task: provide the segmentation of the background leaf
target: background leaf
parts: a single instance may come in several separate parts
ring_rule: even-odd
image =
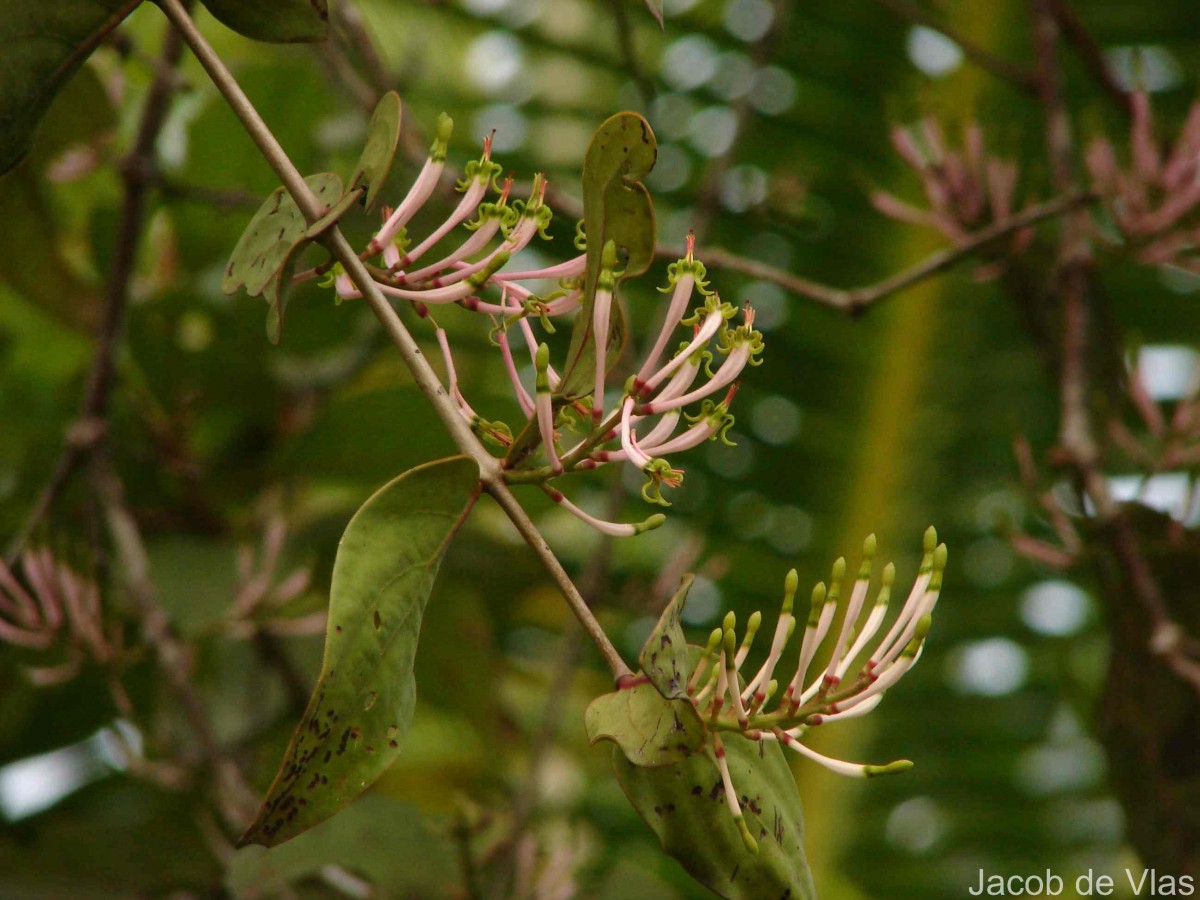
[[[732,781],[739,794],[746,823],[759,848],[757,855],[747,849],[727,805],[721,777],[709,754],[697,754],[677,764],[656,768],[635,767],[616,749],[612,756],[617,779],[634,807],[659,838],[664,851],[678,861],[690,875],[723,897],[750,900],[778,896],[808,900],[816,897],[804,850],[804,821],[795,782],[777,742],[756,743],[734,734],[723,738]]]
[[[36,127],[57,93],[107,34],[137,7],[142,0],[48,0],[35,3],[9,2],[0,7],[0,46],[5,50],[0,56],[0,175],[14,166],[27,151]]]
[[[422,615],[447,545],[474,503],[478,478],[477,464],[465,457],[455,457],[412,469],[375,493],[353,517],[342,538],[334,568],[325,654],[320,678],[260,813],[240,842],[276,846],[335,814],[375,781],[398,756],[413,716],[417,696],[413,668]]]
[[[262,41],[281,43],[321,41],[326,37],[329,13],[327,0],[202,0],[205,6],[222,23],[246,37]]]

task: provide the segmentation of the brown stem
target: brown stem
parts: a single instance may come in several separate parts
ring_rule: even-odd
[[[1057,217],[1095,201],[1095,195],[1085,192],[1077,191],[1031,207],[978,231],[961,243],[933,253],[917,264],[871,285],[850,289],[836,288],[798,276],[779,268],[739,255],[718,247],[707,247],[702,254],[705,263],[771,282],[794,294],[851,315],[857,315],[884,298],[913,286],[927,278],[952,268],[992,242],[1045,220]],[[683,248],[660,246],[656,252],[661,258],[676,258],[684,255]]]
[[[499,504],[543,564],[609,666],[615,680],[622,677],[630,671],[529,516],[505,484],[499,460],[489,454],[470,429],[422,351],[336,224],[320,240],[343,266],[399,352],[416,383],[442,421],[458,449],[479,465],[481,485]],[[266,160],[283,183],[307,221],[313,223],[326,212],[221,59],[204,38],[180,0],[157,0],[158,4],[181,34]]]
[[[1087,238],[1087,219],[1077,212],[1063,217],[1060,243],[1059,280],[1062,309],[1059,448],[1066,462],[1074,469],[1081,489],[1092,502],[1115,557],[1124,570],[1135,595],[1150,621],[1155,650],[1179,677],[1188,680],[1200,694],[1200,665],[1190,658],[1156,580],[1128,518],[1110,492],[1092,426],[1089,399],[1091,394],[1088,349],[1093,327],[1089,300],[1094,260]],[[1054,12],[1055,0],[1030,0],[1039,97],[1045,114],[1048,153],[1055,187],[1066,196],[1076,190],[1074,151],[1070,118],[1063,95],[1056,54],[1060,26]]]
[[[1080,19],[1068,0],[1050,0],[1049,10],[1061,30],[1062,36],[1073,45],[1095,80],[1125,114],[1132,114],[1131,96],[1118,81],[1099,44]]]

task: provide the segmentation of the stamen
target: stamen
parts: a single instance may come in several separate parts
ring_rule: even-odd
[[[729,773],[728,765],[725,748],[719,734],[713,733],[713,739],[716,764],[722,779],[726,800],[745,846],[752,853],[758,854],[758,843],[750,832],[742,812],[740,804]]]
[[[615,523],[599,519],[588,514],[568,500],[561,492],[548,485],[542,484],[541,489],[556,503],[589,525],[602,533],[616,537],[629,537],[657,528],[665,522],[665,516],[660,513],[652,515],[640,523]]]
[[[802,743],[790,734],[779,729],[773,731],[775,739],[804,756],[828,768],[836,773],[850,777],[866,778],[906,771],[912,768],[913,763],[908,760],[897,760],[882,766],[858,764],[831,758],[818,753]],[[768,737],[764,732],[763,737]]]

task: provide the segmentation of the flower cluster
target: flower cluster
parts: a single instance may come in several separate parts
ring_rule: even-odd
[[[896,569],[890,563],[883,569],[878,593],[865,618],[876,544],[873,534],[864,543],[863,558],[826,662],[814,665],[838,614],[846,565],[844,558],[835,562],[828,587],[822,582],[812,590],[810,611],[804,624],[795,670],[783,681],[776,675],[786,648],[800,621],[792,612],[799,577],[794,569],[786,577],[782,607],[765,661],[753,674],[742,669],[763,622],[760,611],[750,615],[739,644],[734,613],[728,613],[721,627],[714,629],[687,686],[688,697],[711,734],[727,801],[749,848],[755,844],[745,825],[736,789],[732,785],[720,732],[737,732],[748,739],[774,741],[845,776],[869,777],[907,770],[913,764],[906,759],[879,766],[846,762],[821,755],[802,742],[805,734],[815,727],[865,715],[877,706],[884,695],[919,660],[941,587],[947,556],[946,544],[938,544],[935,529],[930,527],[924,535],[924,554],[918,576],[898,616],[881,640],[873,641],[886,618]]]
[[[1005,221],[1013,214],[1017,175],[1017,165],[987,153],[981,128],[972,122],[965,126],[961,151],[949,147],[937,122],[927,117],[915,128],[895,128],[891,134],[893,145],[902,159],[920,178],[929,209],[916,207],[883,190],[872,191],[871,201],[878,211],[899,221],[939,230],[956,245],[970,239],[971,232],[988,225]],[[999,257],[1024,251],[1034,236],[1031,229],[1021,229],[993,252],[996,259],[975,270],[980,280],[998,275],[1002,264]]]
[[[1153,135],[1153,122],[1148,96],[1143,90],[1130,94],[1132,117],[1129,141],[1130,166],[1125,170],[1120,166],[1112,143],[1105,138],[1096,138],[1086,150],[1086,162],[1095,191],[1103,197],[1113,222],[1123,238],[1135,246],[1136,259],[1145,264],[1174,264],[1193,272],[1200,272],[1200,259],[1195,252],[1200,241],[1200,226],[1194,214],[1200,201],[1200,103],[1193,105],[1174,146],[1164,155]]]
[[[449,391],[461,415],[481,438],[503,449],[509,480],[536,483],[557,503],[598,530],[617,536],[637,534],[663,523],[661,513],[634,524],[607,523],[588,515],[547,482],[568,472],[587,470],[612,462],[630,462],[645,474],[644,500],[668,507],[662,488],[678,487],[684,475],[668,458],[710,440],[725,440],[733,421],[729,411],[743,369],[757,364],[764,345],[748,304],[735,324],[739,312],[707,287],[705,265],[695,258],[694,239],[689,235],[686,254],[668,268],[670,300],[660,332],[646,357],[615,399],[608,383],[614,358],[619,355],[617,289],[621,276],[617,246],[610,240],[600,249],[598,273],[589,298],[587,237],[580,222],[576,229],[578,255],[556,265],[521,271],[503,271],[512,258],[538,238],[546,239],[552,213],[545,200],[547,182],[541,174],[534,177],[528,199],[512,199],[512,178],[499,185],[500,166],[490,159],[490,138],[485,140],[482,158],[471,163],[456,188],[464,195],[446,220],[413,247],[406,227],[431,196],[444,171],[451,121],[443,115],[427,161],[405,198],[392,210],[384,210],[385,220],[362,254],[365,261],[381,257],[383,265],[368,267],[384,295],[411,303],[421,316],[432,320],[431,308],[452,305],[491,316],[493,338],[525,422],[517,429],[479,415],[462,394],[447,334],[433,322],[447,373]],[[575,353],[558,369],[551,363],[549,346],[534,331],[534,319],[547,334],[555,333],[554,318],[582,315],[591,353]],[[343,270],[335,266],[328,281],[341,300],[362,296]],[[527,353],[535,373],[533,394],[522,380],[519,359]],[[667,354],[679,326],[690,327],[690,336]],[[550,281],[557,285],[549,294],[536,294],[530,283]],[[467,236],[447,253],[442,241],[464,230]]]
[[[105,665],[119,656],[122,646],[120,629],[105,630],[98,586],[55,558],[48,549],[26,551],[21,558],[21,569],[28,587],[22,585],[8,568],[0,561],[0,641],[31,650],[57,653],[65,658],[50,665],[25,667],[26,674],[33,683],[40,685],[58,684],[76,676],[87,659]]]

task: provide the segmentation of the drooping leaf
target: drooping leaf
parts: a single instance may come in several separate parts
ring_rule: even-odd
[[[812,900],[816,895],[804,850],[804,827],[799,795],[781,748],[774,742],[755,742],[731,733],[723,738],[730,772],[747,825],[758,844],[758,853],[748,850],[728,808],[720,774],[709,753],[695,754],[676,764],[654,768],[633,765],[618,749],[613,752],[613,764],[618,781],[636,810],[657,834],[665,852],[677,860],[694,879],[724,897],[745,900],[788,897],[792,900]]]
[[[583,171],[584,221],[587,244],[587,266],[583,303],[574,323],[567,359],[558,393],[566,400],[576,399],[587,394],[593,384],[595,342],[591,332],[593,304],[600,271],[601,251],[608,240],[614,241],[626,254],[623,279],[642,274],[653,260],[656,237],[654,210],[649,193],[641,181],[652,169],[657,156],[657,143],[649,123],[637,113],[624,112],[610,118],[595,132],[586,154]],[[623,317],[618,304],[614,304],[606,358],[610,367],[619,356],[625,332]]]
[[[366,208],[371,208],[391,168],[399,141],[402,116],[402,100],[395,91],[389,91],[379,100],[368,124],[366,140],[362,154],[348,185],[351,189],[365,185],[367,189]]]
[[[250,296],[258,296],[281,268],[296,245],[304,241],[308,225],[299,209],[284,187],[278,187],[264,202],[249,222],[235,247],[227,264],[221,286],[225,294],[232,294],[243,287]],[[342,196],[341,179],[334,173],[322,173],[306,178],[306,182],[327,210],[332,209]]]
[[[689,650],[681,623],[681,616],[688,592],[694,580],[694,576],[688,573],[682,580],[679,588],[664,610],[658,622],[644,644],[639,656],[639,662],[643,671],[664,698],[671,699],[686,698],[688,682],[692,671]]]
[[[598,697],[589,704],[585,714],[585,723],[591,744],[605,738],[616,743],[630,763],[639,766],[662,766],[685,759],[700,750],[705,740],[705,727],[691,702],[686,699],[667,700],[643,675],[634,683]]]
[[[136,8],[142,0],[40,0],[36,2],[18,2],[11,0],[0,4],[0,113],[0,175],[14,166],[28,151],[35,129],[58,92],[106,35]]]
[[[647,8],[661,27],[664,27],[664,8],[663,0],[644,0],[645,4]]]
[[[283,43],[320,41],[326,37],[328,21],[328,0],[201,0],[213,16],[230,28],[246,37],[267,42]]]
[[[413,715],[417,695],[413,667],[422,616],[445,549],[477,496],[478,467],[471,459],[459,456],[417,467],[382,487],[355,514],[342,537],[334,566],[324,660],[320,677],[258,816],[239,842],[275,846],[337,813],[375,781],[399,754]]]

